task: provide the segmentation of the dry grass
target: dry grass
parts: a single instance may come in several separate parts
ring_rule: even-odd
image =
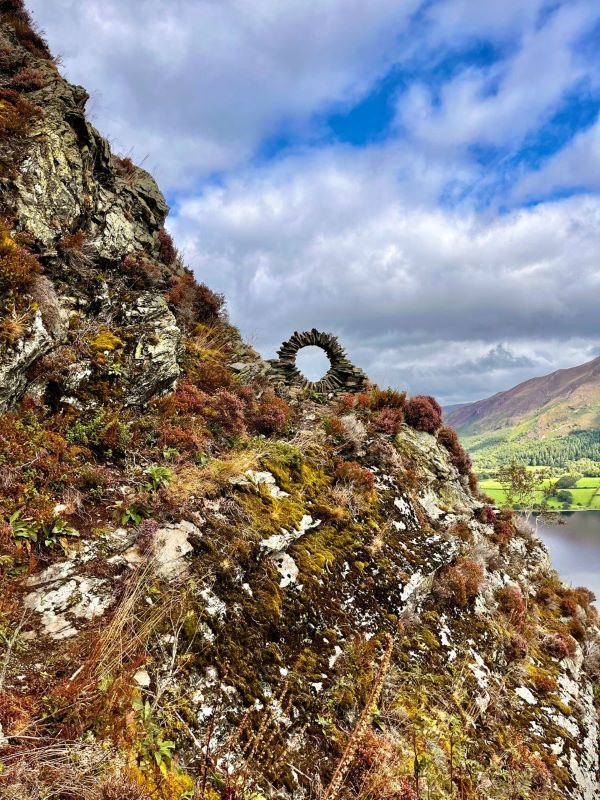
[[[101,800],[102,796],[101,790],[102,776],[111,758],[111,751],[93,744],[54,742],[40,747],[31,746],[2,755],[3,771],[0,775],[0,796],[5,800],[96,800]]]

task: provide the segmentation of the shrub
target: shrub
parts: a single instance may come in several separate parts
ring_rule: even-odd
[[[158,248],[160,260],[167,266],[172,266],[177,259],[178,254],[173,242],[171,235],[163,228],[161,228],[158,233]]]
[[[81,229],[71,234],[64,235],[57,243],[57,249],[65,259],[69,265],[76,269],[84,270],[93,266],[94,260],[94,248],[92,243],[88,242],[86,233]]]
[[[557,682],[549,673],[541,669],[534,667],[530,671],[531,680],[536,690],[541,693],[545,694],[550,693],[555,691],[557,687]]]
[[[0,177],[12,176],[15,172],[28,147],[28,136],[33,120],[41,114],[40,109],[12,89],[0,89]]]
[[[494,523],[494,529],[493,540],[499,543],[507,543],[513,538],[514,534],[513,527],[508,521],[500,519],[496,519]]]
[[[577,644],[574,638],[569,634],[564,635],[556,633],[545,637],[542,642],[542,648],[550,655],[560,660],[568,656],[574,655],[577,648]]]
[[[101,800],[150,800],[150,795],[143,790],[137,783],[124,776],[113,776],[106,781],[102,786],[101,791]]]
[[[571,593],[567,593],[560,599],[560,607],[561,613],[565,616],[573,616],[577,613],[578,603],[576,598]]]
[[[145,288],[156,287],[164,280],[164,268],[145,257],[144,253],[128,254],[123,260],[122,265],[124,271],[128,276],[131,282],[134,287]]]
[[[5,735],[15,735],[25,728],[31,722],[32,710],[32,703],[29,699],[10,692],[0,691],[0,725]]]
[[[14,293],[15,295],[28,290],[31,286],[36,276],[40,274],[42,270],[41,266],[37,258],[21,247],[14,241],[6,224],[0,221],[0,294]]]
[[[272,391],[267,391],[262,396],[258,402],[258,406],[252,417],[252,424],[255,430],[260,433],[267,434],[280,433],[284,431],[288,426],[291,415],[291,409],[287,402]]]
[[[513,634],[510,638],[509,642],[506,648],[506,656],[511,661],[521,661],[528,655],[528,644],[526,639],[520,634]]]
[[[26,328],[26,323],[29,317],[29,313],[18,314],[13,304],[12,311],[0,319],[0,344],[4,343],[11,346],[17,343],[23,336]]]
[[[52,58],[47,44],[40,34],[35,28],[22,0],[0,0],[0,7],[1,21],[5,24],[10,25],[14,30],[21,45],[35,55],[50,60]]]
[[[398,433],[404,421],[404,412],[401,408],[386,407],[374,414],[371,419],[371,424],[374,429],[382,433],[393,435]]]
[[[497,598],[500,608],[515,626],[520,628],[525,622],[527,611],[525,600],[520,586],[515,584],[511,584],[500,589],[497,594]]]
[[[576,474],[565,474],[557,480],[555,485],[557,489],[568,489],[576,487],[576,485],[581,476]]]
[[[336,466],[334,474],[337,481],[344,483],[351,484],[357,491],[368,492],[373,490],[374,486],[374,476],[372,472],[355,461],[345,461],[339,460]]]
[[[194,363],[192,368],[189,370],[190,376],[198,387],[204,391],[210,393],[222,388],[227,389],[231,388],[233,382],[231,371],[224,365],[216,361],[208,360],[202,360]]]
[[[440,406],[433,397],[421,395],[411,398],[406,405],[405,417],[408,424],[417,430],[433,433],[441,426],[442,420],[442,410]]]
[[[23,67],[10,79],[10,87],[22,91],[32,91],[41,88],[45,85],[45,79],[44,75],[40,70],[30,67]]]
[[[363,446],[367,436],[365,427],[361,420],[351,414],[347,414],[343,417],[333,416],[329,416],[324,419],[322,425],[325,432],[340,453],[354,454],[359,452]]]
[[[135,175],[137,168],[134,162],[129,156],[123,157],[113,155],[112,160],[120,177],[128,181],[130,181]]]
[[[450,461],[462,475],[468,475],[471,469],[471,459],[460,443],[458,436],[452,428],[446,427],[441,427],[438,432],[438,441],[448,452],[450,456]]]
[[[176,389],[166,397],[159,400],[158,404],[164,414],[173,417],[180,416],[184,417],[192,415],[200,415],[205,411],[209,399],[207,394],[201,390],[188,380],[182,380],[177,385]]]
[[[487,504],[480,508],[476,510],[476,515],[477,519],[484,524],[493,524],[496,520],[496,514],[492,506]]]
[[[167,301],[173,309],[176,314],[182,321],[191,326],[194,322],[209,322],[217,320],[224,304],[224,296],[215,293],[204,284],[197,283],[190,271],[172,280],[172,286],[166,297]]]
[[[438,574],[435,589],[436,595],[451,605],[464,608],[477,596],[484,582],[484,570],[482,565],[472,559],[461,559],[442,569]]]
[[[569,632],[572,637],[577,641],[581,643],[586,639],[586,629],[581,620],[577,618],[574,618],[569,621],[568,626]]]
[[[211,422],[211,427],[219,432],[235,437],[243,435],[246,431],[245,418],[245,406],[242,400],[231,392],[227,390],[219,390],[216,394],[210,397],[207,409]]]
[[[406,404],[406,393],[397,391],[391,388],[383,390],[379,388],[375,388],[369,393],[368,398],[369,407],[372,411],[376,411],[384,409],[395,409],[400,411],[404,411]]]

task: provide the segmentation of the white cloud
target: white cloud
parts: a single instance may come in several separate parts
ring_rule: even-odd
[[[35,18],[46,31],[52,46],[61,52],[67,76],[94,93],[97,123],[125,152],[134,147],[137,158],[149,155],[149,164],[168,187],[181,189],[193,179],[211,172],[230,169],[252,155],[263,139],[289,124],[300,124],[329,102],[348,102],[359,97],[396,57],[397,38],[418,0],[255,0],[96,0],[28,0]]]
[[[442,86],[438,99],[425,84],[414,83],[398,102],[398,122],[417,142],[438,148],[452,148],[480,144],[498,146],[513,145],[521,141],[528,132],[538,127],[547,116],[555,111],[566,93],[587,75],[585,66],[577,56],[574,46],[581,34],[587,30],[598,12],[594,13],[587,2],[561,6],[540,28],[532,26],[522,31],[518,48],[511,56],[484,67],[467,66]]]
[[[269,357],[294,328],[321,327],[339,332],[352,357],[380,381],[437,394],[446,402],[472,399],[505,388],[539,370],[538,374],[589,359],[600,344],[597,322],[600,197],[583,196],[498,215],[503,195],[478,214],[466,204],[482,190],[512,179],[500,162],[484,170],[472,157],[472,146],[488,145],[505,153],[516,152],[574,89],[593,85],[592,55],[578,44],[600,16],[597,0],[572,0],[550,4],[543,0],[404,0],[31,0],[27,0],[55,50],[63,54],[67,76],[91,90],[96,123],[120,150],[141,160],[177,198],[177,214],[169,224],[199,278],[227,296],[233,320]],[[395,138],[360,149],[322,144],[312,127],[318,113],[355,104],[392,65],[406,67]],[[600,147],[597,126],[576,137],[536,173],[522,174],[511,200],[542,199],[555,189],[600,187]],[[297,148],[266,164],[255,157],[266,139],[290,131]],[[452,53],[460,56],[435,91],[416,75],[421,68],[433,72]],[[462,61],[465,45],[494,49],[499,58],[492,63]]]
[[[587,129],[579,133],[561,150],[553,156],[537,171],[528,173],[519,183],[514,192],[514,198],[519,199],[544,196],[557,190],[590,189],[600,189],[600,117],[596,122]]]
[[[588,352],[589,342],[598,343],[597,300],[600,282],[596,256],[600,248],[600,199],[588,197],[549,203],[497,218],[435,208],[426,199],[418,203],[410,192],[415,183],[399,188],[395,177],[399,159],[393,148],[360,152],[335,149],[266,168],[257,174],[254,170],[183,204],[172,228],[201,280],[227,294],[235,323],[268,355],[296,328],[327,327],[340,334],[352,354],[378,379],[401,384],[409,378],[413,389],[452,392],[449,378],[474,395],[485,394],[491,363],[483,361],[480,372],[465,365],[503,341],[517,346],[516,355],[526,355],[527,342],[538,344],[545,334],[551,345],[535,359],[551,370],[572,352],[572,341],[577,341],[577,353]],[[523,362],[507,366],[503,378],[508,386],[512,377],[523,378]],[[439,363],[459,369],[455,375],[439,375]],[[469,389],[460,383],[460,370],[469,377]]]

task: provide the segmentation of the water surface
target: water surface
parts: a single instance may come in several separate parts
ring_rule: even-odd
[[[565,524],[548,524],[538,521],[538,533],[548,547],[553,565],[566,583],[575,586],[584,586],[592,590],[600,602],[600,511],[573,511],[553,515]]]

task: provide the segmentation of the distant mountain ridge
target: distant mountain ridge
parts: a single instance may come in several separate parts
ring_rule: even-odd
[[[511,427],[537,416],[538,424],[534,427],[538,434],[547,433],[559,426],[563,433],[569,432],[564,428],[588,430],[598,426],[598,413],[600,409],[600,356],[586,363],[572,368],[558,370],[548,375],[530,379],[512,388],[476,402],[452,407],[446,412],[446,421],[462,433],[475,434]],[[580,413],[585,410],[589,412],[584,419],[580,418]]]

